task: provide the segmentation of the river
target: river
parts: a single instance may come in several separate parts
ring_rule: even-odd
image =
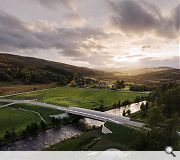
[[[63,126],[60,128],[53,128],[43,132],[41,132],[37,134],[24,139],[19,140],[13,143],[8,144],[0,148],[1,151],[37,151],[42,150],[50,146],[66,139],[74,137],[79,135],[82,134],[82,131],[73,125],[65,125],[67,126]]]
[[[134,113],[140,110],[140,107],[142,103],[146,104],[146,101],[142,101],[142,102],[130,104],[131,105],[124,106],[120,108],[114,109],[113,109],[105,112],[111,115],[120,116],[122,116],[124,109],[125,111],[130,110],[132,114],[133,113]],[[83,121],[89,129],[92,128],[97,128],[103,125],[105,123],[103,122],[87,118],[85,118],[81,121]]]
[[[8,144],[0,148],[0,151],[39,151],[44,149],[52,145],[60,142],[66,139],[74,137],[79,135],[83,133],[84,132],[77,127],[78,126],[72,125],[65,125],[60,128],[56,128],[48,129],[47,131],[41,132],[35,135],[28,137],[24,139],[19,140],[13,143]],[[130,109],[132,114],[133,113],[136,112],[140,110],[140,105],[143,103],[147,103],[145,101],[138,103],[134,103],[130,105],[125,107],[121,107],[120,109],[113,109],[105,112],[112,115],[121,116],[122,116],[123,111],[126,110]],[[104,124],[104,122],[99,121],[90,119],[88,118],[84,118],[80,121],[85,124],[87,128],[97,128]]]

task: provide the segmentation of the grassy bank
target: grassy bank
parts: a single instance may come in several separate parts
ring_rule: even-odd
[[[11,106],[18,109],[24,109],[26,110],[38,112],[49,125],[51,122],[50,114],[51,115],[53,115],[62,114],[63,112],[59,110],[50,108],[40,107],[42,106],[37,106],[26,104],[16,104]]]
[[[27,127],[26,126],[26,125],[31,123],[32,122],[40,123],[41,120],[38,115],[33,113],[20,110],[18,110],[14,108],[9,108],[10,107],[6,108],[1,108],[0,111],[0,138],[3,138],[5,132],[11,130],[11,129],[15,129],[17,133],[18,133]]]
[[[115,148],[121,150],[134,150],[134,148],[133,146],[137,137],[141,135],[141,131],[136,130],[128,127],[114,124],[110,123],[106,123],[106,125],[105,126],[109,128],[113,133],[111,134],[105,134],[107,135],[102,134],[100,129],[98,129],[86,132],[78,137],[70,139],[64,141],[47,148],[47,150],[52,151],[64,151],[69,150],[67,151],[82,150],[99,151],[103,151],[108,149]]]
[[[0,111],[0,138],[3,138],[5,132],[11,130],[11,129],[15,129],[18,135],[23,129],[25,129],[27,125],[33,122],[39,123],[41,122],[41,118],[35,113],[30,112],[33,111],[34,111],[39,113],[47,123],[49,125],[51,124],[51,120],[49,116],[50,115],[54,115],[63,113],[61,111],[54,109],[52,109],[36,106],[24,104],[15,104],[17,105],[12,105],[12,107],[1,108]],[[30,111],[24,111],[19,109],[23,109],[28,110]]]

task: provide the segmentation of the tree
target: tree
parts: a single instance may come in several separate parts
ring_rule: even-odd
[[[179,137],[177,133],[178,119],[180,111],[179,105],[180,101],[180,87],[175,84],[165,84],[160,87],[157,88],[149,94],[151,95],[145,98],[149,101],[146,105],[142,105],[141,108],[143,112],[147,111],[146,121],[147,123],[151,128],[151,130],[144,132],[143,136],[139,137],[136,144],[136,150],[164,150],[164,146],[168,146],[166,145],[173,146],[174,150],[179,150]]]
[[[101,112],[105,111],[104,105],[103,101],[99,101],[100,103],[100,104],[99,108]]]
[[[3,143],[1,138],[0,140],[0,147],[1,147]]]
[[[118,79],[115,83],[114,87],[117,89],[120,89],[125,88],[125,81],[123,80],[119,81]]]
[[[123,112],[122,116],[126,116],[126,111],[124,109]]]
[[[147,122],[151,128],[156,128],[159,124],[163,122],[165,118],[161,109],[160,108],[155,106],[155,107],[152,108],[149,112],[149,114],[147,118]]]
[[[138,85],[134,84],[136,85],[131,85],[130,87],[130,91],[139,91],[143,92],[147,91],[151,91],[155,88],[153,87],[152,87],[145,85]]]
[[[142,103],[140,107],[140,108],[142,112],[142,117],[146,117],[149,105],[147,101],[146,104]]]
[[[7,140],[11,138],[10,132],[8,131],[6,131],[4,135],[4,139],[6,139]]]
[[[172,147],[176,150],[180,149],[178,148],[179,142],[179,137],[176,132],[177,120],[177,118],[176,117],[169,120],[165,121],[164,126],[163,124],[161,128],[153,128],[147,132],[145,132],[140,136],[137,139],[135,143],[135,148],[136,150],[145,151],[152,150],[150,151],[157,150],[155,151],[164,150],[165,145],[166,146],[174,146]]]
[[[135,100],[133,101],[136,103],[140,102],[141,101],[141,97],[140,96],[136,96]]]
[[[132,114],[131,113],[131,110],[128,109],[126,113],[128,115]]]
[[[43,130],[47,128],[47,124],[43,121],[41,121],[40,124],[40,126]]]
[[[128,100],[124,100],[122,103],[122,106],[126,106],[131,104],[131,102],[127,99]]]
[[[121,101],[118,101],[118,108],[121,108]]]
[[[15,129],[11,129],[13,130],[7,131],[5,132],[4,137],[6,140],[12,140],[16,137],[16,133]]]
[[[34,122],[33,122],[29,125],[27,125],[26,130],[28,134],[37,132],[39,128],[38,124]]]
[[[60,125],[61,124],[61,120],[57,118],[53,117],[51,119],[51,123],[56,126]]]
[[[148,108],[148,101],[146,104],[142,103],[140,107],[140,108],[143,112],[147,112]]]
[[[167,145],[176,147],[177,146],[179,145],[179,141],[180,141],[179,137],[176,131],[177,131],[178,121],[178,116],[175,116],[175,117],[165,120],[165,123],[163,127],[164,134],[166,135]]]
[[[180,106],[179,108],[180,100],[180,87],[175,88],[169,89],[165,92],[160,94],[162,95],[159,98],[158,103],[157,101],[158,105],[165,104],[163,105],[167,105],[164,108],[164,113],[166,116],[166,117],[170,118],[168,117],[172,117],[172,115],[178,112],[180,113]]]

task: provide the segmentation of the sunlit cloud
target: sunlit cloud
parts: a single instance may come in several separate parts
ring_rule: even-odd
[[[178,41],[179,37],[179,13],[180,5],[177,3],[171,3],[166,0],[155,0],[151,0],[119,0],[92,0],[51,0],[36,0],[23,2],[20,0],[16,0],[12,7],[11,0],[0,0],[0,52],[8,52],[21,55],[31,56],[82,66],[94,68],[101,68],[110,67],[114,68],[139,66],[141,67],[152,66],[169,66],[178,68],[179,60],[178,56],[179,45]],[[18,8],[21,5],[27,8],[31,5],[26,15],[20,9],[12,14],[10,8]],[[37,12],[33,12],[33,8],[38,8],[38,19]],[[41,12],[48,14],[45,17]],[[162,6],[160,4],[164,2]],[[167,7],[169,3],[169,8]]]

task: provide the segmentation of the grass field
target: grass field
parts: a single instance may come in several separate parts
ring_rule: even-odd
[[[0,137],[1,139],[5,132],[6,131],[8,131],[12,129],[16,129],[17,132],[19,132],[24,129],[26,128],[26,126],[32,122],[37,122],[38,124],[41,120],[39,116],[35,113],[30,112],[21,110],[19,108],[31,111],[34,111],[39,113],[47,123],[49,126],[51,122],[49,115],[53,115],[60,114],[63,112],[55,109],[52,109],[36,106],[25,104],[15,104],[17,105],[12,105],[12,107],[1,108],[0,111]]]
[[[56,84],[36,84],[28,85],[8,83],[0,83],[0,95],[4,95],[18,93],[28,91],[33,91],[35,87],[37,89],[42,89],[56,87]]]
[[[21,99],[36,99],[39,101],[65,106],[71,106],[78,107],[87,108],[91,109],[96,108],[100,105],[100,101],[104,101],[104,106],[110,106],[115,103],[119,101],[122,101],[128,99],[132,102],[136,97],[137,96],[141,96],[145,94],[141,93],[133,92],[128,92],[110,91],[97,89],[85,88],[78,88],[62,87],[58,87],[60,88],[56,88],[44,91],[32,93],[29,93],[21,95],[14,96],[8,98]]]
[[[35,122],[39,123],[41,120],[38,115],[33,113],[20,110],[15,109],[15,108],[8,107],[6,108],[1,108],[0,111],[0,138],[2,138],[5,132],[11,130],[11,129],[15,129],[18,133],[19,132],[24,129],[25,129],[26,125],[32,123],[30,122]]]
[[[48,148],[47,150],[52,151],[64,151],[69,150],[67,151],[82,150],[99,151],[103,151],[108,149],[115,148],[121,150],[134,150],[133,145],[138,136],[140,136],[142,132],[131,128],[119,125],[112,124],[110,123],[106,123],[106,127],[107,127],[114,133],[110,134],[107,134],[105,135],[101,133],[100,129],[93,130],[85,133],[81,135],[78,137],[63,141]]]
[[[16,104],[11,106],[18,109],[19,108],[27,110],[32,111],[38,112],[49,125],[51,121],[51,120],[49,116],[49,115],[53,115],[62,114],[63,112],[59,110],[48,108],[37,106],[35,106],[27,104]]]

